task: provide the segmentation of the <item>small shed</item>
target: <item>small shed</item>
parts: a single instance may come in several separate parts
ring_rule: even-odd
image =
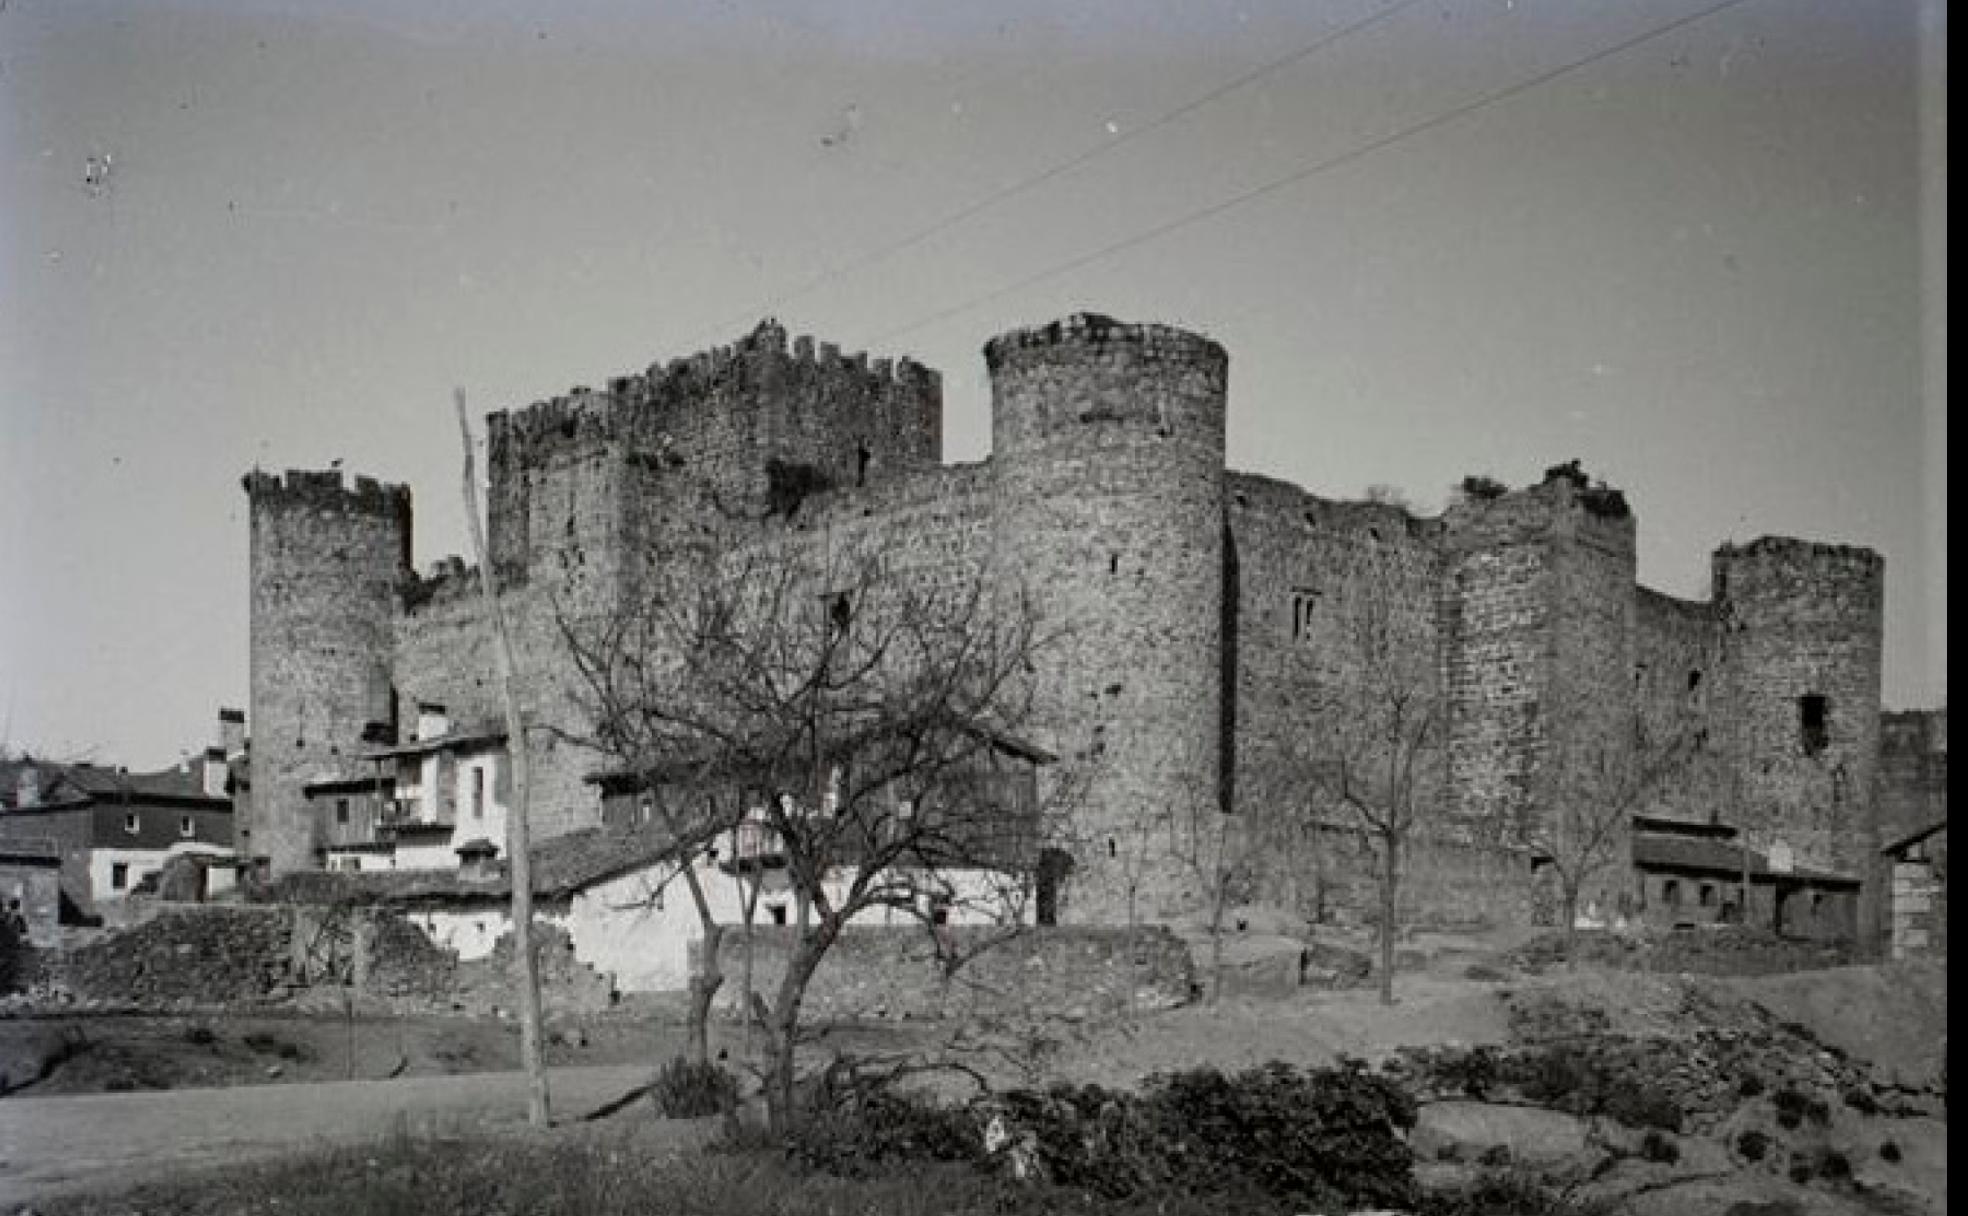
[[[1890,907],[1891,949],[1892,957],[1946,957],[1946,823],[1944,818],[1889,844],[1881,851],[1891,870]]]

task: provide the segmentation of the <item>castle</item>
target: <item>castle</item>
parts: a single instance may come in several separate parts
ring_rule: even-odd
[[[1396,551],[1408,576],[1400,606],[1435,641],[1446,712],[1448,791],[1457,824],[1524,825],[1547,812],[1548,770],[1571,732],[1602,729],[1617,716],[1666,707],[1690,726],[1697,755],[1654,797],[1651,813],[1730,822],[1761,849],[1781,844],[1803,864],[1861,877],[1880,848],[1872,791],[1879,752],[1883,560],[1870,550],[1771,537],[1715,551],[1710,599],[1678,600],[1637,583],[1634,517],[1622,495],[1563,465],[1523,490],[1479,479],[1439,517],[1421,518],[1392,503],[1329,500],[1278,480],[1225,468],[1228,354],[1199,334],[1084,314],[996,337],[983,348],[992,386],[992,455],[978,464],[943,464],[940,376],[911,360],[866,359],[765,324],[734,344],[489,418],[488,557],[518,637],[524,711],[536,722],[574,711],[553,612],[571,603],[601,610],[646,577],[639,556],[668,529],[704,528],[704,503],[715,503],[722,549],[763,554],[823,545],[877,551],[894,577],[953,581],[1022,578],[1049,619],[1071,624],[1071,642],[1043,672],[1038,744],[1065,758],[1101,757],[1074,848],[1072,920],[1118,918],[1123,841],[1134,824],[1206,784],[1231,812],[1260,815],[1321,691],[1319,654],[1331,644],[1328,602],[1360,543]],[[453,722],[497,723],[500,709],[475,573],[454,558],[413,575],[410,490],[331,472],[252,473],[244,481],[251,504],[252,807],[240,817],[240,851],[282,871],[319,866],[325,831],[316,794],[354,776],[404,703],[442,704]],[[536,838],[598,822],[592,758],[545,734],[529,740]]]

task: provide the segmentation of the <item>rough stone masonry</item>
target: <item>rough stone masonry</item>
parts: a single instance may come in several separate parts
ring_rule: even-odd
[[[1331,673],[1332,605],[1365,549],[1396,556],[1402,610],[1432,639],[1448,715],[1448,819],[1462,841],[1510,851],[1548,811],[1555,768],[1576,736],[1639,714],[1668,715],[1687,729],[1698,756],[1658,796],[1659,812],[1737,823],[1757,848],[1786,844],[1799,864],[1865,876],[1877,847],[1874,783],[1879,746],[1882,559],[1866,550],[1774,537],[1716,550],[1711,598],[1683,602],[1636,582],[1634,515],[1622,494],[1563,464],[1522,490],[1478,478],[1446,513],[1425,518],[1388,503],[1338,501],[1224,465],[1230,363],[1224,347],[1196,333],[1084,314],[995,337],[984,350],[992,387],[993,454],[978,464],[943,464],[941,376],[909,360],[867,359],[764,323],[737,342],[489,418],[489,551],[520,639],[524,712],[546,723],[579,713],[554,611],[600,612],[647,587],[664,554],[709,553],[726,562],[806,552],[878,552],[892,577],[949,585],[1022,583],[1069,640],[1042,672],[1033,741],[1092,776],[1076,826],[1063,920],[1121,922],[1131,894],[1150,915],[1193,904],[1193,879],[1165,859],[1129,856],[1144,827],[1199,805],[1258,819],[1281,812],[1278,781],[1313,707],[1347,692]],[[469,571],[454,558],[413,574],[410,490],[333,473],[250,474],[252,809],[241,821],[241,849],[283,871],[319,866],[319,837],[302,786],[347,772],[366,723],[396,721],[397,705],[441,701],[460,722],[496,716],[491,665]],[[530,740],[538,835],[568,832],[599,821],[591,759],[542,732]],[[1494,883],[1443,883],[1441,892],[1476,892]]]

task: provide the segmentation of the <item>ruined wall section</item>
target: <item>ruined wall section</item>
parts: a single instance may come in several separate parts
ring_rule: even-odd
[[[1440,648],[1442,564],[1438,524],[1389,503],[1329,501],[1281,481],[1234,471],[1228,475],[1229,566],[1235,571],[1224,626],[1234,639],[1228,659],[1234,698],[1232,737],[1235,807],[1284,835],[1290,825],[1268,821],[1334,812],[1312,805],[1309,767],[1322,761],[1316,734],[1320,711],[1357,702],[1365,694],[1348,621],[1365,606],[1362,597],[1379,596],[1405,636],[1423,639],[1431,652]],[[1381,587],[1360,584],[1367,570]]]
[[[1224,562],[1224,437],[1227,356],[1219,344],[1167,327],[1124,325],[1085,313],[1055,324],[1001,335],[984,348],[993,388],[993,470],[998,553],[1006,586],[1021,586],[1048,626],[1064,634],[1038,672],[1036,741],[1062,758],[1041,782],[1083,770],[1094,782],[1067,847],[1075,862],[1061,915],[1075,922],[1125,921],[1136,891],[1143,916],[1175,911],[1192,896],[1196,883],[1169,854],[1158,818],[1213,820],[1223,793],[1222,748]]]
[[[1947,767],[1947,710],[1891,711],[1881,714],[1877,799],[1882,844],[1890,844],[1932,824],[1946,819]]]
[[[1509,840],[1524,840],[1532,830],[1547,742],[1546,695],[1551,680],[1553,615],[1557,602],[1550,551],[1552,507],[1548,497],[1528,489],[1490,501],[1464,501],[1445,514],[1445,563],[1450,786],[1454,793],[1453,817]]]
[[[1561,826],[1548,814],[1554,799],[1590,793],[1594,783],[1585,773],[1609,740],[1630,739],[1634,704],[1635,521],[1621,494],[1588,480],[1573,465],[1555,467],[1535,486],[1498,496],[1466,497],[1444,515],[1447,585],[1450,782],[1458,803],[1452,813],[1468,830],[1500,844],[1528,842]]]
[[[290,471],[282,478],[255,469],[242,482],[250,501],[250,717],[254,732],[252,813],[238,828],[241,855],[266,857],[275,873],[315,867],[313,820],[301,791],[305,782],[343,770],[358,748],[365,724],[392,718],[391,656],[393,619],[400,587],[411,570],[411,497],[408,489],[359,478],[346,487],[339,471]]]
[[[1634,678],[1637,707],[1649,746],[1674,754],[1657,790],[1640,809],[1641,813],[1696,822],[1727,822],[1729,814],[1729,786],[1732,776],[1725,752],[1722,725],[1716,712],[1718,690],[1724,686],[1722,617],[1712,603],[1679,599],[1642,586],[1635,589]]]
[[[1764,850],[1779,840],[1791,846],[1798,863],[1874,880],[1879,844],[1873,809],[1880,731],[1883,559],[1868,549],[1767,537],[1743,546],[1723,546],[1713,556],[1713,591],[1725,621],[1726,707],[1721,712],[1730,725],[1729,749],[1735,770],[1736,815],[1752,847]],[[1876,928],[1876,919],[1862,912],[1862,935]]]

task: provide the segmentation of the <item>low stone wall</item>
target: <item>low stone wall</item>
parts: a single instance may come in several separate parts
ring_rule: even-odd
[[[1022,930],[975,955],[953,974],[948,974],[926,929],[912,926],[849,926],[830,950],[807,990],[803,1011],[817,1020],[938,1019],[1045,1012],[1077,1020],[1171,1007],[1190,1000],[1196,973],[1187,947],[1166,928],[1049,927]],[[753,989],[771,998],[780,983],[797,928],[773,926],[752,929]],[[718,959],[726,980],[719,994],[720,1008],[733,1013],[740,1004],[746,939],[743,929],[724,934]],[[956,952],[976,950],[1005,931],[985,926],[945,927],[938,931]],[[692,942],[691,967],[695,971],[702,942]]]
[[[309,1001],[309,994],[336,993],[394,1012],[501,1013],[515,1008],[511,937],[502,937],[488,959],[465,963],[394,912],[378,908],[275,905],[188,905],[158,912],[130,929],[106,933],[88,945],[64,954],[42,952],[43,978],[29,1004],[141,1011],[262,1007]],[[535,932],[543,1001],[551,1013],[585,1013],[607,1008],[615,1000],[611,982],[574,958],[571,941],[564,932],[544,924]]]

